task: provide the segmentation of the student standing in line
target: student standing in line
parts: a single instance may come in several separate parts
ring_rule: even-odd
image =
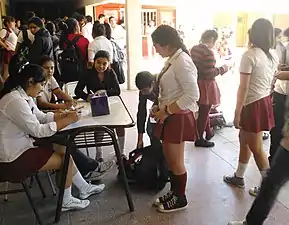
[[[253,153],[255,161],[261,174],[262,178],[266,177],[269,167],[269,163],[266,154],[263,150],[263,144],[262,135],[263,131],[270,131],[274,125],[274,118],[271,97],[271,89],[274,75],[277,70],[279,60],[275,50],[272,49],[274,45],[274,35],[272,23],[265,19],[259,19],[254,22],[249,34],[249,39],[252,47],[246,51],[243,55],[240,66],[240,83],[238,92],[234,123],[235,127],[240,130],[239,136],[240,150],[238,166],[236,172],[232,175],[228,176],[224,176],[224,181],[227,183],[240,188],[245,188],[244,176],[246,169],[252,153]],[[250,189],[250,194],[256,196],[259,191],[259,187]]]
[[[220,103],[220,91],[217,83],[215,79],[218,75],[224,75],[228,70],[229,68],[226,64],[220,67],[216,67],[216,60],[214,54],[213,49],[218,39],[218,33],[214,30],[206,30],[202,35],[200,44],[195,46],[191,50],[191,55],[192,59],[196,66],[198,70],[198,84],[200,91],[200,98],[198,102],[199,106],[199,116],[197,122],[199,138],[195,143],[195,147],[213,147],[215,142],[210,142],[214,135],[213,131],[210,125],[210,121],[209,114],[211,110],[212,106],[219,105]],[[204,138],[204,132],[206,132],[206,138]]]
[[[182,41],[177,31],[173,28],[167,25],[161,25],[153,32],[152,37],[153,43],[157,53],[163,57],[168,59],[164,67],[158,76],[157,81],[157,85],[159,88],[159,96],[158,103],[153,106],[151,110],[151,115],[157,122],[155,129],[155,133],[156,137],[162,140],[163,150],[168,167],[172,172],[171,189],[167,194],[155,200],[154,204],[159,212],[167,213],[182,210],[187,208],[188,204],[186,196],[186,192],[187,174],[184,161],[184,147],[186,141],[195,141],[197,138],[195,115],[198,110],[199,90],[197,82],[197,69],[190,57],[189,53]]]

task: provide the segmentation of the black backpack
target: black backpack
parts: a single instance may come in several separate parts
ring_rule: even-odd
[[[79,50],[76,45],[77,42],[80,38],[80,36],[76,36],[72,41],[66,40],[65,42],[67,46],[66,47],[59,55],[59,59],[58,59],[61,71],[61,80],[63,83],[74,82],[72,81],[77,81],[79,80],[79,76],[83,73],[85,65],[84,64],[84,60]]]
[[[111,64],[111,68],[114,70],[117,76],[119,84],[121,84],[125,83],[125,76],[123,67],[124,65],[125,60],[125,56],[122,50],[117,43],[113,40],[111,40],[111,41],[113,48],[113,63]]]
[[[159,142],[141,149],[137,149],[131,152],[128,159],[123,159],[125,169],[129,184],[132,186],[135,185],[145,189],[159,191],[163,189],[166,185],[169,180],[169,173],[163,153],[161,143]]]
[[[12,57],[9,64],[9,67],[12,67],[14,71],[19,71],[20,69],[21,68],[29,62],[28,57],[29,51],[31,47],[32,43],[29,39],[28,37],[28,33],[27,29],[23,29],[22,32],[23,37],[23,41],[20,45],[19,50],[16,54],[15,53]]]

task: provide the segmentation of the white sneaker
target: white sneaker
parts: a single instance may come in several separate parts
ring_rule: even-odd
[[[89,206],[90,202],[89,200],[81,200],[74,197],[71,197],[69,202],[68,202],[64,204],[62,204],[62,211],[65,212],[65,211],[78,210],[84,209]]]
[[[115,162],[114,160],[108,160],[108,161],[100,163],[97,169],[97,172],[102,173],[103,173],[107,172],[114,166]]]
[[[105,186],[104,184],[96,185],[89,184],[88,188],[83,193],[79,193],[79,198],[83,200],[88,198],[89,197],[93,195],[99,194],[100,193],[104,190]]]
[[[249,190],[249,194],[255,197],[259,194],[260,190],[260,187],[258,186],[256,187],[254,187]]]
[[[246,225],[247,224],[246,221],[232,221],[227,224],[229,225]]]
[[[99,166],[94,171],[90,172],[88,176],[85,177],[86,180],[92,182],[101,180],[108,171],[113,168],[113,167],[115,163],[113,160],[110,160],[105,162],[99,163]]]

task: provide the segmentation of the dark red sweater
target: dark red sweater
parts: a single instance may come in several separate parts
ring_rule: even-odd
[[[217,76],[221,74],[222,75],[228,71],[223,67],[216,67],[216,60],[213,51],[203,44],[200,44],[195,46],[191,49],[191,57],[198,70],[198,79],[200,80],[204,80],[213,79]]]

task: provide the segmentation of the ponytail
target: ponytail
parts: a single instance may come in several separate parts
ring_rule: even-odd
[[[189,51],[181,39],[180,41],[179,48],[183,50],[183,52],[187,53],[189,55],[190,57],[190,55]]]
[[[9,93],[14,89],[20,87],[25,90],[27,89],[28,82],[31,77],[34,85],[35,84],[40,83],[45,81],[44,69],[40,66],[32,64],[28,64],[21,68],[20,71],[16,71],[15,69],[9,68],[9,73],[10,75],[6,81],[5,80],[4,86],[0,93],[0,99],[2,99],[5,95]]]

